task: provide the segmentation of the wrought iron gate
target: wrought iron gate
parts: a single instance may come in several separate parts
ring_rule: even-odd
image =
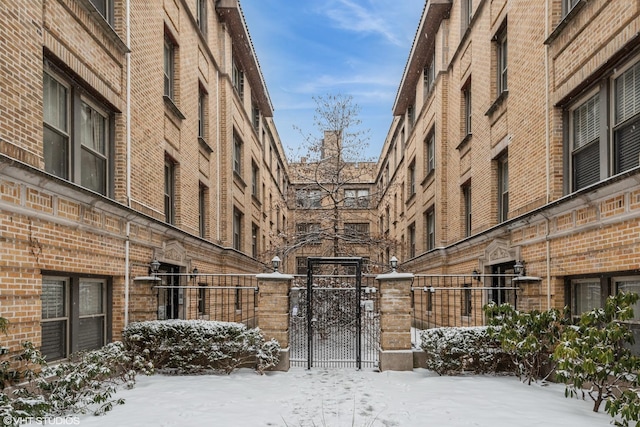
[[[290,359],[292,366],[321,367],[354,367],[358,369],[365,367],[377,367],[380,334],[378,293],[372,276],[362,276],[362,258],[325,258],[309,257],[307,263],[307,278],[299,277],[291,292],[290,301],[291,322],[290,327]]]

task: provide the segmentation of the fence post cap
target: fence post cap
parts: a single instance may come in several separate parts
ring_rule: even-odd
[[[383,281],[388,281],[409,280],[413,280],[415,274],[411,273],[399,273],[396,271],[391,271],[393,272],[378,275],[376,276],[376,280]]]
[[[257,274],[256,277],[259,280],[277,280],[282,281],[289,280],[293,280],[294,276],[289,274],[284,274],[277,271],[270,273],[265,273]]]

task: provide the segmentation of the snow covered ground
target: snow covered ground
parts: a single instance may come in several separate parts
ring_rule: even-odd
[[[292,427],[313,426],[323,427],[428,426],[555,427],[600,427],[609,425],[611,419],[606,413],[592,413],[592,402],[564,398],[564,386],[556,384],[526,386],[513,377],[479,376],[441,377],[430,371],[418,368],[412,372],[378,372],[350,369],[315,369],[293,368],[288,372],[272,372],[261,376],[246,368],[227,376],[140,376],[134,389],[120,391],[118,396],[126,399],[126,403],[101,417],[85,415],[80,418],[80,426],[286,426]]]

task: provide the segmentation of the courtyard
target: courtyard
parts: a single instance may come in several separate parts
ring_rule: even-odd
[[[372,370],[292,368],[289,372],[273,372],[258,376],[253,370],[244,369],[228,375],[176,376],[139,376],[135,388],[117,393],[127,402],[104,416],[83,415],[80,419],[81,426],[219,426],[325,426],[329,427],[352,426],[446,426],[450,427],[477,426],[505,427],[564,426],[592,427],[609,425],[610,417],[604,413],[593,413],[591,402],[565,398],[563,385],[553,384],[528,386],[509,376],[473,376],[443,377],[424,369],[417,369],[412,372],[376,372]]]

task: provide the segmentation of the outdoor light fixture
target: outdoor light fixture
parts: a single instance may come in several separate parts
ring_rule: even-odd
[[[398,263],[398,259],[394,256],[390,259],[390,263],[392,270],[392,272],[396,272],[397,267]]]
[[[480,273],[476,270],[478,269],[474,269],[472,273],[472,278],[477,281],[480,282],[481,280]]]
[[[272,264],[273,266],[274,272],[278,272],[278,268],[279,268],[281,262],[280,258],[276,255],[272,260]]]
[[[200,271],[196,268],[195,267],[192,271],[192,273],[190,277],[191,279],[195,279],[197,276],[199,272]]]
[[[514,273],[518,276],[523,276],[525,273],[524,261],[517,260],[515,264],[513,268],[514,268]]]
[[[150,264],[150,270],[151,274],[156,275],[158,272],[160,267],[160,263],[155,257],[152,262]]]

